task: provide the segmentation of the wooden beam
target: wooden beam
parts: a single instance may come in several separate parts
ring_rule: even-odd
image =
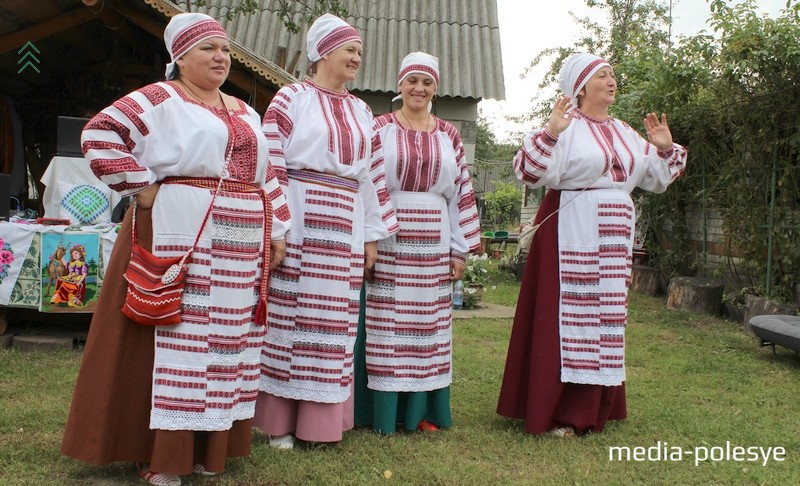
[[[51,1],[47,0],[39,0],[34,3],[29,0],[3,0],[2,8],[21,18],[23,18],[32,23],[37,23],[49,18],[52,18],[63,13],[63,9],[60,8]]]
[[[112,30],[129,45],[134,46],[139,45],[141,41],[139,40],[141,36],[134,32],[130,25],[120,13],[112,9],[106,9],[104,8],[98,15],[106,27]]]
[[[95,14],[88,8],[82,7],[44,21],[34,25],[0,37],[0,54],[22,47],[28,42],[35,42],[59,33],[89,21],[95,18]]]
[[[157,38],[162,39],[168,19],[157,13],[158,17],[150,16],[132,7],[126,2],[111,0],[106,0],[108,6],[109,6],[124,16],[131,22],[138,26]]]

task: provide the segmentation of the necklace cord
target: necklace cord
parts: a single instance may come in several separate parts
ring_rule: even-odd
[[[399,111],[401,113],[408,124],[411,130],[415,130],[412,124],[409,119],[405,114],[402,106]],[[426,122],[426,126],[424,131],[427,132],[429,131],[431,114],[428,114]]]

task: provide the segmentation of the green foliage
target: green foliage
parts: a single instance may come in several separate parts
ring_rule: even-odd
[[[299,32],[300,25],[312,23],[316,18],[325,13],[331,13],[340,17],[345,17],[348,12],[342,0],[320,0],[316,1],[304,0],[279,0],[275,1],[277,7],[276,12],[288,30],[295,33]],[[201,7],[217,7],[229,21],[239,15],[248,15],[264,9],[259,6],[259,0],[242,0],[234,6],[229,5],[237,2],[219,2],[219,0],[190,0],[189,3]]]
[[[519,148],[520,143],[516,142],[512,143],[501,143],[497,141],[489,122],[480,113],[476,122],[476,132],[475,157],[476,161],[508,161],[512,160]]]
[[[497,181],[492,181],[496,189],[494,192],[488,192],[483,195],[486,219],[482,223],[488,222],[490,227],[497,228],[504,228],[516,223],[519,217],[522,195],[522,190],[513,182],[504,183]],[[483,227],[488,227],[484,223]]]
[[[668,275],[723,274],[732,286],[762,287],[770,297],[789,297],[794,284],[800,283],[800,169],[800,109],[800,7],[797,0],[789,0],[781,15],[773,19],[760,14],[754,0],[733,4],[720,0],[710,1],[712,13],[708,23],[713,32],[680,38],[674,46],[668,41],[666,1],[586,0],[586,5],[606,11],[610,25],[595,25],[587,19],[576,19],[587,32],[573,47],[548,49],[537,56],[532,64],[553,60],[541,87],[551,86],[564,58],[575,50],[591,51],[612,61],[620,86],[613,114],[642,132],[642,118],[651,111],[667,113],[674,140],[690,149],[686,173],[663,194],[644,194],[637,211],[650,222],[646,245],[652,254],[651,261]],[[728,260],[724,269],[708,263],[697,240],[707,236],[692,234],[686,220],[690,211],[719,215],[723,222],[724,241],[720,244]],[[552,100],[542,100],[529,117],[544,120],[549,115]]]

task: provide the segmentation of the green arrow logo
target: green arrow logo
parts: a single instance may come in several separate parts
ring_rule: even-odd
[[[18,61],[18,65],[22,64],[18,71],[18,75],[29,66],[38,73],[41,73],[36,64],[41,63],[34,53],[40,54],[40,50],[29,40],[23,47],[18,50],[18,54],[22,56]]]

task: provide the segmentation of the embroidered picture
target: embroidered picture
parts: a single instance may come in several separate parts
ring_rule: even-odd
[[[15,258],[13,249],[10,244],[1,238],[0,239],[0,286],[8,277],[8,272]]]
[[[44,233],[41,241],[42,295],[40,312],[92,312],[98,296],[99,234],[55,233]]]

